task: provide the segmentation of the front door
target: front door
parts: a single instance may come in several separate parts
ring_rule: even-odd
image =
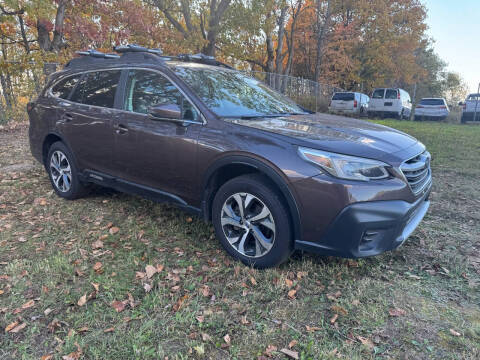
[[[123,104],[124,111],[117,119],[115,126],[116,130],[115,141],[115,158],[119,176],[124,180],[140,185],[167,193],[180,202],[190,202],[196,195],[196,180],[197,139],[203,125],[203,119],[200,113],[176,86],[168,79],[159,72],[148,70],[136,69],[129,71],[126,82]],[[157,119],[149,115],[149,108],[160,104],[174,104],[180,107],[182,119],[189,120],[188,124],[166,119]]]

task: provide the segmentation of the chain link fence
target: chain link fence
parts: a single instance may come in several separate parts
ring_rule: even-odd
[[[326,112],[333,94],[333,93],[343,91],[343,89],[327,84],[323,84],[302,78],[278,74],[258,71],[245,71],[246,74],[263,82],[269,86],[285,95],[306,109],[316,112]]]

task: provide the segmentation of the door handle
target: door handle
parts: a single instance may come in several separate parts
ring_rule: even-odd
[[[124,125],[120,124],[115,126],[115,130],[116,134],[118,134],[120,135],[128,133],[128,128]]]

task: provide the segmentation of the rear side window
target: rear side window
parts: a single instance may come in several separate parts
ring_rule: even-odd
[[[385,90],[383,89],[378,89],[373,92],[372,97],[374,99],[383,99]]]
[[[480,94],[470,94],[467,100],[480,100]]]
[[[85,104],[90,105],[109,108],[113,108],[116,91],[120,77],[121,71],[119,70],[111,70],[109,71],[102,71],[87,73],[85,77],[84,77],[73,95],[71,100]]]
[[[354,94],[352,93],[337,93],[333,96],[332,100],[337,100],[350,101],[354,100]]]
[[[386,90],[385,99],[397,99],[398,97],[398,91],[394,89],[388,89]]]
[[[420,105],[445,105],[445,103],[443,99],[422,99],[420,103]]]
[[[64,99],[68,99],[71,92],[77,83],[81,76],[82,75],[75,75],[77,76],[72,76],[62,80],[52,87],[51,91],[54,96]]]

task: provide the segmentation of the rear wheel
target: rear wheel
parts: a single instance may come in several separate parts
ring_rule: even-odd
[[[82,196],[86,193],[86,188],[79,180],[78,175],[78,171],[75,164],[74,165],[73,157],[69,149],[61,142],[56,142],[51,145],[48,153],[46,166],[52,186],[57,194],[61,197],[72,200]]]
[[[261,175],[243,175],[227,182],[219,189],[213,201],[212,212],[212,218],[217,237],[227,252],[235,258],[241,260],[244,264],[258,268],[266,268],[276,266],[288,259],[293,250],[290,222],[287,209],[280,196]]]

